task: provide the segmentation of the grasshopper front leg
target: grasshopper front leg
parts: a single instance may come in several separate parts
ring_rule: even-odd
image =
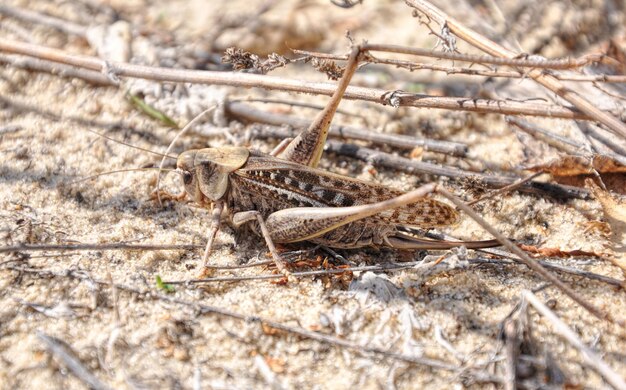
[[[351,79],[357,68],[361,52],[361,48],[357,45],[352,51],[342,77],[327,106],[318,114],[309,127],[292,140],[277,157],[311,167],[317,167],[319,163],[327,137],[332,120],[342,98],[349,84]]]
[[[202,261],[203,266],[206,267],[208,264],[208,259],[211,252],[212,246],[221,223],[221,218],[224,208],[224,204],[222,201],[214,203],[213,208],[211,214],[211,221],[207,235],[207,242],[203,256]]]

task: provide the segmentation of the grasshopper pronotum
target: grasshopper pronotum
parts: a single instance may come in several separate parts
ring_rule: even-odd
[[[497,241],[440,241],[421,238],[414,233],[414,228],[427,228],[450,225],[457,221],[459,215],[452,207],[424,196],[435,189],[435,185],[427,185],[409,193],[317,169],[333,116],[358,64],[362,49],[356,46],[352,51],[340,82],[329,103],[318,115],[309,127],[292,140],[284,140],[270,155],[240,147],[210,148],[186,151],[177,158],[177,171],[182,174],[186,194],[199,205],[212,209],[212,222],[203,259],[206,264],[214,238],[219,228],[222,214],[228,210],[231,224],[236,227],[246,224],[257,234],[263,236],[279,269],[287,274],[284,263],[273,244],[309,241],[337,248],[356,248],[366,246],[382,246],[400,249],[440,249],[463,245],[470,248],[480,248],[499,245]]]

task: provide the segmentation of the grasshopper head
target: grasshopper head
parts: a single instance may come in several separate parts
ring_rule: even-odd
[[[247,161],[249,154],[248,149],[239,147],[224,147],[220,148],[211,148],[192,150],[187,151],[180,154],[177,160],[177,168],[182,172],[185,189],[189,196],[200,204],[205,197],[212,201],[216,201],[222,198],[228,189],[228,178],[230,173],[243,166]]]

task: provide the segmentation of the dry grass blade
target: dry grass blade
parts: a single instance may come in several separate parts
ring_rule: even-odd
[[[551,283],[592,314],[598,318],[623,325],[623,319],[614,319],[607,313],[600,310],[581,297],[581,296],[542,266],[532,259],[522,250],[513,243],[494,228],[461,200],[443,188],[438,188],[437,191],[454,203],[458,207],[498,240],[504,246],[518,257],[526,265],[547,281]]]
[[[109,86],[114,86],[118,84],[101,73],[90,70],[81,69],[66,65],[39,59],[33,59],[21,56],[12,56],[0,54],[0,63],[9,64],[14,67],[35,71],[48,73],[60,76],[60,77],[82,79],[89,83],[96,85]]]
[[[47,348],[52,354],[60,359],[70,372],[91,389],[100,390],[107,390],[110,388],[102,383],[79,359],[68,347],[65,343],[42,332],[38,332],[37,337],[44,342]]]
[[[626,388],[626,383],[623,378],[604,362],[602,358],[585,345],[575,333],[546,306],[530,291],[522,291],[522,297],[529,303],[543,316],[551,322],[559,334],[567,340],[572,345],[579,350],[586,364],[592,368],[602,376],[613,388],[622,390]]]

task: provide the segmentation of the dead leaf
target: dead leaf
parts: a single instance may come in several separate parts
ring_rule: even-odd
[[[547,172],[555,176],[566,176],[587,175],[595,172],[604,173],[626,173],[626,167],[618,161],[609,156],[597,154],[589,157],[583,156],[566,155],[552,160],[546,163],[531,166],[527,168],[534,172],[541,171]]]
[[[274,358],[267,356],[265,356],[265,360],[267,364],[273,372],[277,373],[281,373],[285,372],[286,367],[286,363],[285,359],[278,358]]]
[[[608,239],[611,234],[611,227],[607,222],[599,221],[593,220],[595,221],[588,221],[582,224],[584,227],[584,233],[596,232],[602,236]]]
[[[262,323],[261,326],[264,334],[267,335],[271,336],[282,335],[286,334],[286,332],[282,330],[273,327],[265,323]]]
[[[583,256],[589,256],[600,257],[607,256],[604,254],[598,253],[579,250],[562,250],[558,248],[539,248],[535,246],[522,244],[518,246],[523,250],[527,252],[532,253],[538,255],[534,257],[560,257]]]

